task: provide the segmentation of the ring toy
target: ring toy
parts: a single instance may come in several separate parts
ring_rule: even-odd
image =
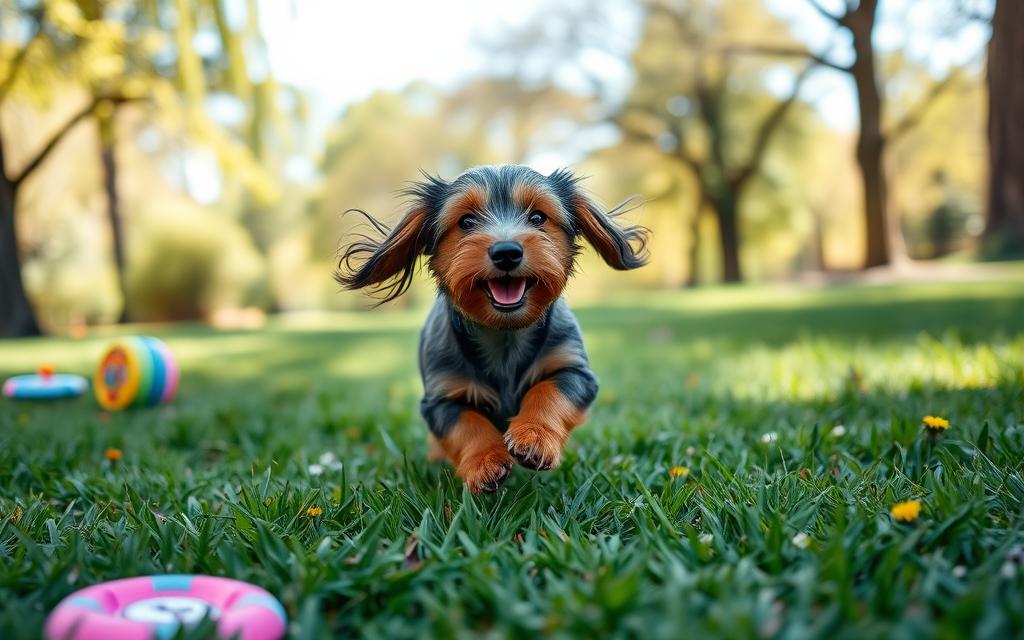
[[[12,399],[33,400],[48,400],[75,397],[81,395],[87,387],[87,380],[81,376],[72,374],[55,374],[52,367],[44,366],[35,374],[15,376],[6,380],[2,389],[4,395]]]
[[[101,359],[94,375],[94,391],[97,402],[106,410],[121,410],[133,406],[151,406],[170,401],[176,393],[180,377],[180,371],[169,348],[161,341],[152,337],[128,337],[114,342],[109,346]]]
[[[45,638],[51,640],[163,640],[174,636],[181,627],[190,628],[206,619],[216,622],[218,637],[246,640],[277,640],[284,636],[287,624],[286,612],[280,602],[268,592],[251,584],[226,578],[197,575],[159,575],[123,579],[97,584],[74,593],[62,600],[52,612],[45,625]]]
[[[173,355],[170,351],[166,344],[159,340],[152,339],[151,347],[161,355],[165,366],[165,385],[159,402],[168,402],[173,398],[177,391],[180,380],[180,370]]]

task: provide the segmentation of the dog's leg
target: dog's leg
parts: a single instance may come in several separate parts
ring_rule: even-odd
[[[498,430],[482,414],[467,408],[461,413],[456,421],[444,435],[436,440],[448,461],[453,465],[458,476],[466,482],[472,493],[496,491],[508,476],[514,461],[506,447]]]
[[[428,433],[427,439],[428,447],[427,461],[431,463],[440,462],[447,460],[447,456],[439,441],[432,433]]]
[[[571,431],[586,420],[586,409],[597,393],[597,384],[592,374],[587,371],[573,369],[560,371],[554,376],[531,387],[523,397],[518,415],[512,418],[504,439],[508,449],[524,467],[536,470],[547,470],[558,466],[561,461],[562,451]]]

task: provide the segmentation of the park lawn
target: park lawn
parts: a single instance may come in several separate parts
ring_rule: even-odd
[[[98,581],[161,572],[208,573],[252,581],[276,594],[289,612],[291,637],[704,637],[1010,637],[1024,633],[1024,566],[1013,560],[1015,546],[1024,543],[1024,278],[989,282],[821,289],[755,288],[636,294],[578,310],[601,390],[589,424],[574,434],[561,469],[540,475],[519,469],[496,495],[473,497],[445,467],[425,464],[425,428],[417,413],[416,336],[423,309],[276,319],[260,332],[217,332],[200,327],[134,328],[166,338],[186,373],[180,396],[171,406],[106,415],[87,398],[53,405],[0,402],[0,638],[36,638],[49,610],[66,594]],[[0,377],[34,368],[43,361],[87,374],[108,338],[100,334],[83,340],[51,339],[0,343]],[[922,502],[919,519],[896,523],[889,508],[905,499]],[[949,431],[933,438],[921,430],[925,414],[949,418]]]

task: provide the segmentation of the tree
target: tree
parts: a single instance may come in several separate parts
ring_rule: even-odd
[[[32,152],[20,167],[11,167],[6,157],[4,132],[0,129],[0,337],[39,335],[39,324],[24,287],[19,252],[16,209],[18,194],[25,181],[39,169],[68,133],[94,112],[101,99],[94,98],[76,111]],[[0,108],[5,103],[16,86],[27,65],[38,64],[33,57],[37,42],[43,40],[48,23],[42,11],[28,11],[25,15],[32,33],[6,66],[6,74],[0,81]],[[112,95],[101,98],[113,104],[121,103],[129,99],[121,95]]]
[[[247,200],[255,209],[279,199],[279,171],[270,171],[272,154],[259,152],[285,136],[278,106],[281,88],[266,76],[253,86],[243,49],[260,54],[255,1],[247,2],[248,25],[241,33],[229,24],[220,0],[205,0],[201,3],[171,0],[129,4],[99,0],[54,0],[40,4],[15,5],[15,19],[27,26],[32,36],[21,42],[1,42],[0,106],[15,93],[20,101],[44,107],[57,91],[83,90],[91,97],[17,170],[3,154],[4,131],[0,135],[0,336],[37,334],[41,330],[23,284],[18,246],[16,205],[19,188],[43,163],[73,127],[94,115],[100,134],[99,159],[102,164],[114,263],[124,292],[124,275],[127,265],[123,217],[117,193],[116,136],[115,118],[119,105],[144,98],[162,117],[164,127],[180,123],[184,154],[196,145],[215,151],[226,178],[241,186]],[[214,120],[205,109],[208,94],[237,101],[247,114],[242,123],[228,125]],[[215,31],[221,38],[219,49],[200,52],[192,45],[198,31]],[[173,35],[173,47],[166,34]]]
[[[1024,19],[1024,3],[1017,0],[997,0],[992,18],[992,33],[988,48],[988,67],[987,80],[989,93],[988,130],[990,165],[985,238],[993,253],[1024,253],[1024,114]]]
[[[824,66],[850,75],[855,85],[858,106],[859,130],[855,156],[862,180],[864,212],[865,253],[864,268],[889,265],[893,258],[893,231],[896,226],[888,211],[888,184],[884,166],[885,147],[893,136],[900,135],[918,122],[923,112],[933,100],[947,88],[956,75],[952,73],[932,88],[917,105],[907,111],[901,120],[889,129],[885,129],[883,86],[878,69],[879,63],[873,42],[873,36],[878,20],[879,0],[845,0],[842,13],[833,13],[820,4],[818,0],[806,0],[814,10],[839,30],[847,33],[852,43],[853,61],[847,65],[837,63],[828,58],[828,53],[818,54],[803,49],[786,46],[764,46],[742,47],[746,50],[772,55],[804,57]]]
[[[650,142],[683,164],[693,174],[697,186],[696,205],[691,224],[690,283],[695,283],[701,213],[708,210],[717,222],[722,277],[725,282],[738,282],[744,278],[740,259],[741,235],[740,212],[743,196],[759,171],[773,139],[798,100],[800,89],[814,62],[797,73],[787,96],[774,101],[763,87],[759,87],[754,68],[744,65],[716,39],[731,31],[729,26],[749,19],[757,6],[734,4],[734,14],[711,3],[692,2],[682,6],[666,2],[650,2],[641,48],[634,54],[635,86],[616,121],[629,136]],[[757,87],[741,95],[732,86]]]

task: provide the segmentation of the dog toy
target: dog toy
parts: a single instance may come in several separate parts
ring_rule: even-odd
[[[116,341],[109,346],[101,359],[94,375],[94,391],[97,402],[106,410],[121,410],[131,406],[151,406],[170,401],[176,393],[180,377],[180,372],[173,355],[165,343],[153,337],[130,337]]]
[[[87,387],[87,382],[84,377],[73,374],[57,374],[51,365],[44,365],[39,368],[38,373],[25,375],[15,376],[6,380],[3,386],[3,395],[13,399],[46,400],[75,397],[81,395]]]
[[[73,593],[60,602],[52,612],[45,625],[45,639],[52,640],[142,640],[174,637],[180,627],[190,628],[206,619],[216,622],[218,637],[248,640],[276,640],[284,636],[287,624],[286,612],[280,602],[265,590],[244,582],[225,578],[197,575],[158,575],[123,579],[97,584]]]

